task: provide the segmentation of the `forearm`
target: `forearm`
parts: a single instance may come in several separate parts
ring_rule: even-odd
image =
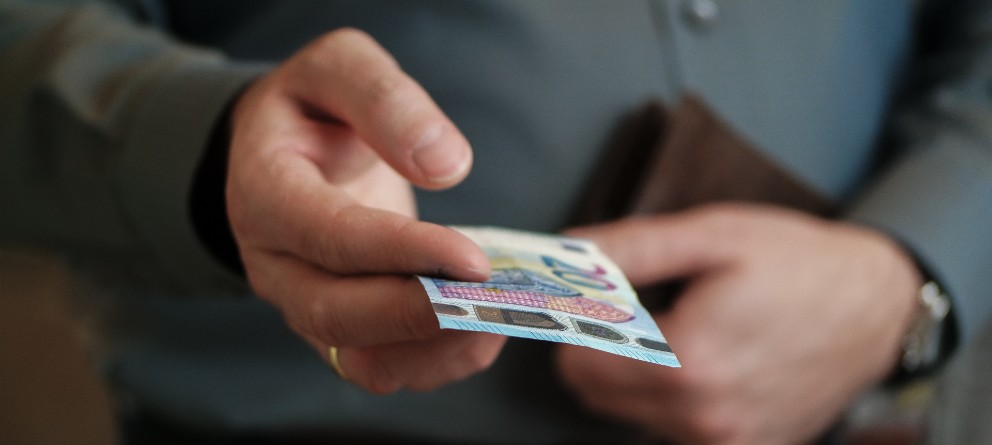
[[[229,278],[198,242],[189,216],[188,199],[197,166],[214,124],[230,100],[259,70],[234,65],[216,53],[181,45],[155,30],[138,25],[122,12],[90,3],[67,6],[8,1],[0,14],[0,64],[3,68],[0,143],[2,189],[15,192],[0,194],[2,244],[39,244],[86,255],[99,254],[159,285],[200,289],[226,283]]]

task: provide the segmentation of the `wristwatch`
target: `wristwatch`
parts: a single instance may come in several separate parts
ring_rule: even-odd
[[[920,288],[918,298],[920,306],[919,313],[903,343],[903,353],[901,363],[902,373],[907,376],[916,376],[928,374],[936,368],[948,354],[949,334],[949,315],[951,308],[951,301],[942,291],[935,281],[929,281]]]

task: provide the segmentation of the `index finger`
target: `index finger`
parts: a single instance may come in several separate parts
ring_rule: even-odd
[[[254,275],[249,277],[257,293],[280,309],[290,326],[306,337],[316,338],[323,345],[346,346],[364,346],[433,338],[440,334],[440,327],[424,288],[415,277],[398,275],[335,276],[291,256],[273,255],[266,262],[266,267],[254,268]]]
[[[245,181],[239,193],[250,195],[251,199],[228,200],[241,203],[237,218],[232,218],[232,226],[256,225],[255,231],[263,231],[265,236],[246,237],[240,240],[242,249],[291,255],[334,274],[410,274],[437,275],[465,281],[480,281],[488,278],[491,266],[485,253],[470,239],[450,228],[422,221],[386,210],[365,206],[337,187],[325,182],[319,171],[307,160],[297,156],[280,156],[273,168],[264,172],[271,176],[253,177],[253,181]]]

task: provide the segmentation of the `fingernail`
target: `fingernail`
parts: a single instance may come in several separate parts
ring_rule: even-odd
[[[450,266],[440,266],[434,269],[433,276],[446,279],[460,281],[466,281],[481,282],[489,279],[492,271],[488,268],[480,268],[473,265],[452,265]]]
[[[458,138],[442,138],[446,128],[441,124],[437,124],[424,133],[413,152],[413,160],[429,181],[440,184],[445,184],[463,175],[465,171],[469,166],[469,158],[466,151],[461,147],[456,146],[459,142]]]

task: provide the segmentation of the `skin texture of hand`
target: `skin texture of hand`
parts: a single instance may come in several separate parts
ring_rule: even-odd
[[[326,358],[329,345],[339,347],[339,363],[351,382],[378,394],[404,389],[428,390],[466,377],[491,365],[506,339],[495,335],[441,331],[424,290],[412,273],[475,281],[487,279],[490,269],[487,257],[475,244],[453,230],[416,220],[415,202],[409,182],[428,189],[442,189],[459,183],[470,170],[472,154],[468,142],[425,92],[371,37],[357,30],[341,29],[316,39],[268,75],[249,86],[234,106],[226,192],[228,212],[251,288],[281,311],[290,326]]]
[[[899,358],[902,337],[918,309],[914,295],[922,282],[914,263],[899,246],[880,233],[848,224],[832,222],[776,208],[740,205],[716,205],[676,215],[629,220],[574,230],[569,234],[594,239],[622,268],[636,287],[682,277],[688,283],[671,308],[654,316],[684,367],[677,370],[573,346],[560,347],[556,363],[565,382],[589,409],[641,426],[653,434],[683,443],[741,444],[790,444],[807,442],[828,427],[861,392],[885,378]]]

